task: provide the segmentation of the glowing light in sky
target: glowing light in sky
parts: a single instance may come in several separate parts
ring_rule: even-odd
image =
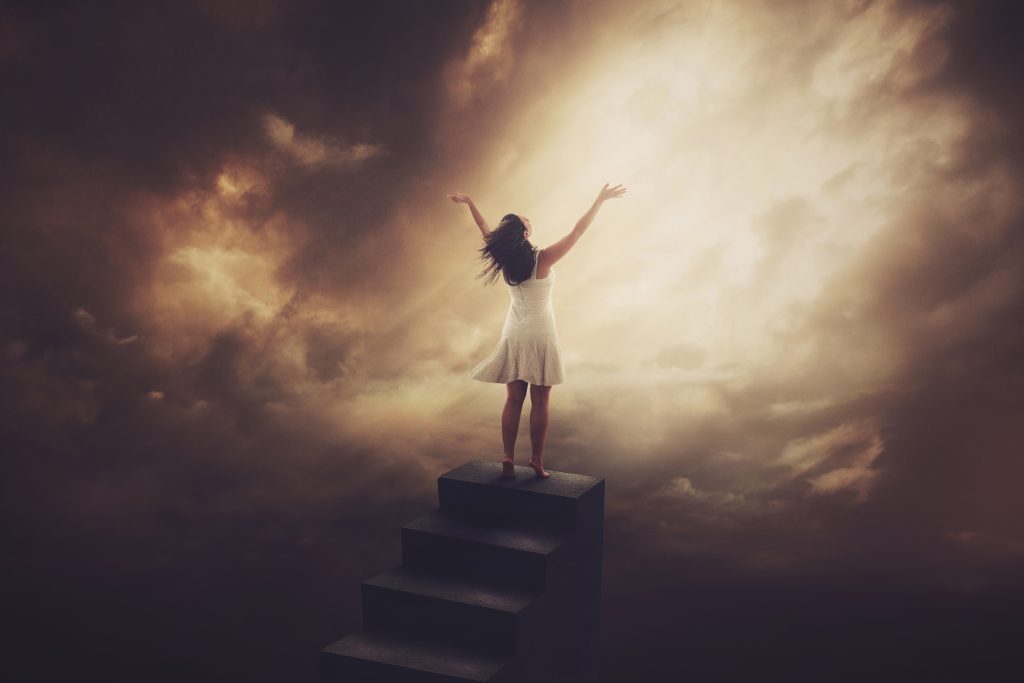
[[[518,206],[529,200],[539,244],[550,243],[569,230],[603,181],[627,184],[628,199],[608,201],[590,231],[561,265],[559,307],[572,369],[587,360],[612,359],[621,372],[642,384],[721,376],[722,368],[786,364],[794,349],[778,344],[772,336],[821,293],[878,229],[894,218],[920,165],[940,165],[954,155],[970,120],[968,106],[948,96],[911,96],[908,89],[938,70],[947,54],[935,36],[949,14],[940,8],[906,17],[890,12],[883,2],[848,20],[841,5],[821,4],[790,14],[759,15],[755,26],[743,3],[707,3],[689,15],[655,20],[642,9],[623,21],[620,43],[604,45],[583,71],[531,104],[507,126],[501,152],[491,162],[493,205]],[[691,361],[676,367],[665,350],[692,348]],[[810,63],[801,56],[824,40],[826,52]],[[885,375],[889,359],[878,356],[868,374]],[[786,46],[777,44],[775,29],[788,29]],[[593,381],[589,373],[576,372],[577,381]]]

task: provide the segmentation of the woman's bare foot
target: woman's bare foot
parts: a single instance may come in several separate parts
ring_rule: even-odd
[[[514,459],[506,456],[502,459],[503,471],[501,477],[504,478],[511,479],[515,478],[514,463]]]
[[[538,478],[547,478],[551,475],[545,471],[543,467],[543,459],[535,463],[532,458],[528,462],[529,466],[533,468],[536,473]]]

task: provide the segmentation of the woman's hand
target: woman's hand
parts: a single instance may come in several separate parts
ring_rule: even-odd
[[[609,183],[605,183],[605,184],[599,193],[597,199],[598,202],[602,202],[607,199],[620,197],[627,191],[621,184],[613,187],[609,187]]]
[[[453,202],[466,204],[469,209],[483,236],[486,236],[490,231],[489,227],[481,214],[473,202],[468,195],[461,193],[448,193],[447,195]]]

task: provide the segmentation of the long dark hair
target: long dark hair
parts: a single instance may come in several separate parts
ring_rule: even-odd
[[[498,226],[484,237],[485,243],[479,250],[481,257],[486,263],[485,268],[476,277],[486,277],[484,284],[493,284],[497,279],[499,272],[503,275],[505,282],[511,286],[515,286],[528,279],[531,275],[538,250],[525,236],[526,227],[517,214],[509,213],[502,218]]]

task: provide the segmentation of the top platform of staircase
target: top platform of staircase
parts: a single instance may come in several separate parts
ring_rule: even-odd
[[[516,479],[501,478],[502,466],[499,461],[473,460],[442,475],[438,479],[493,486],[505,489],[516,489],[547,496],[571,499],[577,499],[603,482],[602,478],[547,469],[551,476],[545,479],[538,478],[531,467],[516,465]]]

